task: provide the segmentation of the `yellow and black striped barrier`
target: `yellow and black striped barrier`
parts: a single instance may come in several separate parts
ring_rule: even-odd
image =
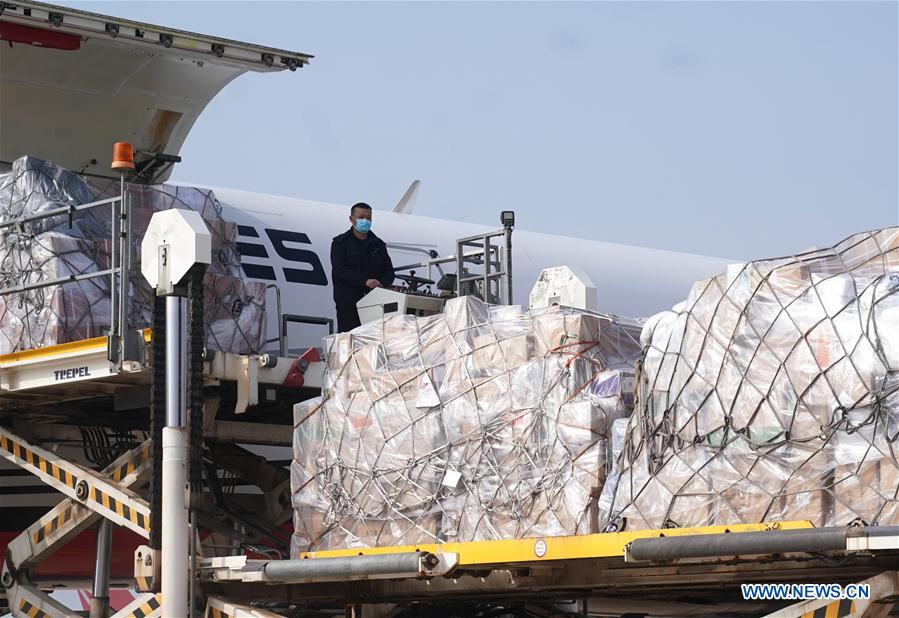
[[[144,537],[149,539],[150,526],[149,505],[137,496],[130,495],[93,472],[67,462],[63,462],[56,456],[0,428],[0,455],[12,463],[25,469],[67,496],[118,524],[126,527]],[[135,471],[140,464],[132,459],[121,464],[111,475],[123,478]],[[65,519],[60,520],[58,515],[56,523],[49,522],[42,529],[44,537],[65,523]],[[149,456],[149,447],[141,450],[140,459],[146,460]]]
[[[149,460],[150,450],[149,443],[145,443],[137,453],[135,457],[129,458],[129,460],[121,465],[116,467],[111,476],[112,481],[118,483],[133,473],[145,462]]]
[[[854,614],[856,610],[854,601],[850,599],[842,599],[833,602],[809,612],[803,613],[802,618],[845,618]]]
[[[52,618],[51,614],[45,612],[25,599],[21,599],[19,605],[19,613],[30,618]]]
[[[139,592],[151,592],[153,583],[150,577],[145,577],[135,576],[135,582],[136,590]]]
[[[58,531],[63,530],[73,529],[81,524],[86,516],[99,515],[85,506],[80,505],[74,499],[70,498],[62,502],[36,522],[29,527],[27,533],[30,538],[33,550],[38,555],[44,548],[44,544],[59,542],[59,538],[53,538]],[[102,473],[125,487],[132,485],[146,468],[149,460],[150,442],[145,443],[123,455],[104,469]]]
[[[107,494],[95,487],[91,488],[91,500],[102,505],[105,508],[114,512],[120,517],[149,532],[150,526],[149,516],[130,507],[122,501],[115,498]]]
[[[56,464],[49,461],[45,458],[38,455],[31,449],[9,437],[0,433],[0,450],[7,452],[15,458],[21,460],[29,466],[37,468],[42,473],[51,477],[64,485],[73,489],[75,488],[77,479],[70,473]]]
[[[69,507],[61,509],[57,516],[33,532],[34,545],[40,544],[42,541],[73,518],[73,510],[70,505]]]

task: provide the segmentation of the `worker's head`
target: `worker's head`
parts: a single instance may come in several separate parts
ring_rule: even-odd
[[[352,225],[355,230],[363,234],[367,233],[371,229],[372,221],[372,208],[367,204],[363,202],[359,202],[352,206],[349,218]]]

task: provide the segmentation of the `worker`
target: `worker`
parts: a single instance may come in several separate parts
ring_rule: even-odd
[[[336,307],[338,332],[345,332],[361,325],[356,303],[374,288],[391,286],[394,280],[394,268],[385,243],[371,231],[372,221],[372,209],[368,204],[361,202],[352,206],[349,217],[351,227],[348,231],[333,238],[331,252],[333,295]]]

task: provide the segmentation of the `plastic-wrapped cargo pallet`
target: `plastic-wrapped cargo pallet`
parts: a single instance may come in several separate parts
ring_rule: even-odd
[[[626,429],[616,472],[621,476],[614,496],[605,496],[605,520],[629,529],[806,519],[819,526],[860,522],[899,525],[899,466],[895,444],[899,427],[899,227],[850,236],[833,248],[731,267],[727,273],[695,284],[686,302],[649,320],[641,336],[646,349],[637,381],[636,408]]]
[[[633,364],[640,354],[639,322],[557,306],[527,312],[516,306],[489,306],[471,296],[449,300],[443,314],[421,318],[397,316],[326,339],[324,396],[296,406],[292,480],[295,527],[292,554],[309,549],[395,545],[585,533],[597,530],[597,500],[609,464],[607,438],[611,422],[630,413]]]
[[[133,242],[129,326],[136,329],[150,325],[154,293],[140,274],[140,240],[154,212],[170,208],[196,209],[208,224],[213,240],[213,262],[206,276],[205,298],[208,348],[237,353],[260,352],[265,332],[265,285],[242,279],[236,245],[236,226],[222,219],[220,205],[212,192],[190,187],[129,184],[128,189],[132,205]],[[110,267],[111,218],[110,207],[103,206],[77,214],[70,223],[65,215],[0,229],[0,289],[106,269]],[[61,285],[14,293],[0,297],[0,354],[106,335],[110,319],[109,277],[99,277]],[[75,174],[52,163],[33,157],[16,159],[9,173],[0,175],[0,223],[62,206],[75,206],[119,195],[119,181]]]

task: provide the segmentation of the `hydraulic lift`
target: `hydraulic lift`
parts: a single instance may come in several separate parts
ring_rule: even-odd
[[[236,602],[264,598],[283,607],[342,601],[357,615],[370,615],[363,607],[387,603],[399,607],[430,602],[433,611],[446,604],[483,599],[511,607],[518,603],[539,603],[551,599],[581,599],[580,613],[548,615],[608,615],[639,614],[681,616],[687,613],[720,615],[723,606],[729,608],[727,615],[768,615],[772,618],[866,617],[885,616],[892,610],[897,594],[899,559],[899,527],[846,527],[815,529],[808,520],[767,524],[616,532],[576,536],[339,550],[302,553],[297,560],[254,561],[241,557],[203,559],[199,564],[199,575],[207,592]],[[871,596],[867,599],[820,600],[783,607],[786,603],[743,601],[724,605],[742,583],[792,583],[829,582],[870,584]],[[703,599],[695,608],[690,599]]]
[[[34,576],[36,567],[85,530],[96,525],[98,537],[91,616],[108,616],[110,525],[123,527],[145,539],[134,587],[144,593],[114,616],[180,615],[162,608],[160,564],[164,448],[163,429],[168,411],[182,429],[175,443],[175,485],[169,488],[169,502],[183,495],[185,481],[190,484],[190,513],[204,517],[204,527],[217,533],[216,542],[248,543],[261,533],[272,534],[290,516],[289,479],[283,468],[251,455],[238,444],[290,444],[291,425],[273,425],[249,410],[270,404],[268,394],[282,390],[291,393],[290,402],[302,398],[301,389],[320,387],[321,372],[318,354],[314,349],[296,358],[207,352],[203,347],[202,301],[202,268],[191,268],[165,289],[189,296],[172,302],[157,298],[153,329],[129,330],[125,306],[129,297],[130,207],[123,181],[121,196],[82,206],[40,213],[3,225],[18,225],[58,216],[74,217],[95,207],[110,207],[114,221],[113,262],[109,269],[77,278],[110,277],[112,327],[108,336],[0,355],[0,411],[6,412],[9,424],[0,427],[0,457],[64,495],[64,500],[10,541],[0,575],[10,611],[22,616],[64,616],[77,615],[52,598]],[[133,444],[98,471],[58,449],[59,442],[78,443],[84,440],[85,424],[126,423],[130,428],[114,430],[117,438],[128,438],[107,447]],[[243,505],[219,486],[214,502],[203,493],[205,465],[206,483],[214,491],[223,476],[260,486],[261,497]],[[191,529],[174,523],[168,529],[180,533],[176,543],[186,559],[202,552],[193,519]],[[155,245],[151,252],[163,258],[157,266],[160,274],[169,276],[177,262]],[[181,575],[169,578],[194,592],[186,561]],[[149,432],[141,420],[128,412],[150,407]],[[29,288],[63,285],[76,278],[31,284]],[[159,214],[184,219],[197,213],[171,210]],[[208,237],[204,222],[196,215],[193,226]],[[166,304],[175,305],[176,315],[165,315]],[[0,290],[0,294],[21,291],[20,287]],[[224,409],[231,420],[216,420]],[[227,405],[221,405],[222,393],[230,398]],[[168,364],[164,343],[171,345]],[[166,366],[172,369],[166,389]],[[167,403],[169,393],[181,394]],[[182,613],[189,610],[185,595]]]

